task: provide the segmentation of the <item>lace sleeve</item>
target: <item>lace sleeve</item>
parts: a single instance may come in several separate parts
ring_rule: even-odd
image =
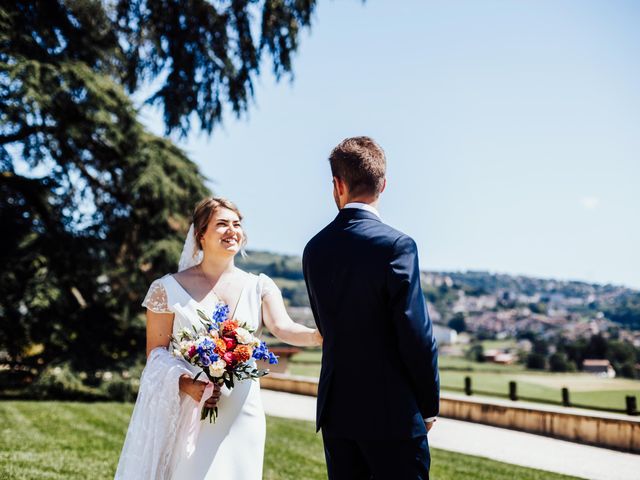
[[[270,295],[277,294],[281,294],[280,290],[273,280],[265,274],[260,274],[261,286],[261,298],[263,299]]]
[[[151,285],[142,303],[142,306],[155,313],[173,313],[169,308],[166,290],[160,279],[156,279]]]

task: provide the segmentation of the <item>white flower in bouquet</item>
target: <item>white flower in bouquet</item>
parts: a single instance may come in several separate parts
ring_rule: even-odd
[[[183,357],[192,347],[195,347],[195,342],[186,341],[179,344],[180,349],[180,353]]]
[[[252,343],[253,341],[254,343],[255,338],[252,333],[245,329],[246,328],[238,327],[235,332],[237,340],[239,343],[247,345]]]
[[[209,374],[215,378],[219,378],[223,376],[224,375],[227,364],[223,359],[219,359],[211,364],[209,367]]]

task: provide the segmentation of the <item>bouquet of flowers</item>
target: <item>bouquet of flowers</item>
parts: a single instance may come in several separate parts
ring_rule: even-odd
[[[232,389],[236,380],[257,379],[269,373],[269,369],[258,369],[251,359],[260,360],[265,360],[272,364],[278,363],[277,356],[270,352],[265,342],[261,341],[253,335],[254,330],[234,318],[230,318],[228,305],[220,302],[216,306],[210,319],[201,310],[197,311],[202,324],[202,328],[183,329],[176,337],[172,335],[171,340],[173,344],[173,354],[183,358],[191,364],[203,369],[197,374],[194,381],[203,373],[214,383]],[[201,414],[201,421],[209,415],[209,420],[215,422],[218,412],[217,407],[213,408],[203,407]]]

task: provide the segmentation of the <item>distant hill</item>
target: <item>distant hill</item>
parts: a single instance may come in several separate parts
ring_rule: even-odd
[[[281,289],[284,298],[290,306],[309,306],[306,288],[303,276],[301,258],[297,256],[293,256],[281,255],[267,252],[249,251],[247,257],[243,259],[239,257],[236,262],[237,266],[245,270],[256,274],[263,273],[267,275],[273,279]]]
[[[532,315],[546,315],[556,318],[563,315],[573,319],[596,320],[603,317],[631,330],[640,330],[640,291],[621,286],[592,284],[586,282],[543,279],[518,275],[497,274],[483,271],[451,272],[441,272],[423,271],[422,276],[423,290],[436,316],[445,324],[457,311],[474,316],[474,310],[493,311],[507,310],[520,312],[524,309],[529,310]],[[264,273],[274,279],[281,289],[286,302],[291,306],[304,307],[309,305],[302,272],[300,257],[260,251],[250,251],[247,258],[236,261],[239,267],[254,273]]]

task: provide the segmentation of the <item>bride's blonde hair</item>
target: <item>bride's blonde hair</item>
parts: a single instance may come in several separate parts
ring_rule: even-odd
[[[205,232],[211,219],[218,208],[225,208],[232,211],[238,215],[241,222],[243,217],[237,206],[229,200],[219,197],[207,197],[197,204],[194,210],[192,222],[194,227],[194,234],[196,242],[198,248],[202,250],[201,239]],[[244,249],[247,243],[247,237],[243,228],[243,238],[241,248],[244,256]]]

